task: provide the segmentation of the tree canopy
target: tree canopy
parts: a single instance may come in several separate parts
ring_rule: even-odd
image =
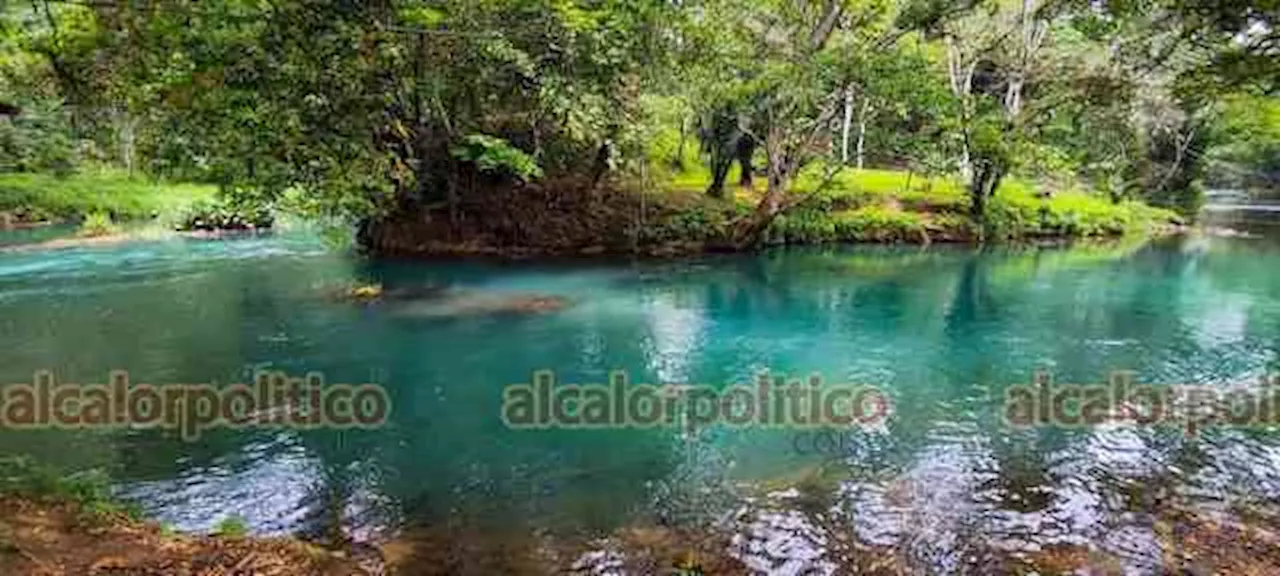
[[[571,179],[597,186],[628,186],[642,173],[685,170],[704,161],[712,173],[708,194],[724,198],[729,167],[738,162],[741,185],[749,186],[757,170],[765,185],[729,240],[739,245],[757,242],[768,223],[815,192],[794,187],[802,172],[821,174],[820,183],[847,167],[900,167],[958,177],[968,192],[972,217],[980,223],[1006,175],[1045,181],[1045,189],[1082,185],[1119,202],[1132,197],[1194,213],[1202,180],[1229,181],[1222,170],[1269,175],[1242,180],[1274,185],[1277,70],[1276,3],[1149,0],[1098,3],[1069,0],[589,0],[486,0],[71,2],[35,1],[5,4],[0,27],[0,171],[72,171],[85,162],[111,163],[141,173],[217,183],[227,195],[250,202],[351,219],[455,205],[483,187]]]

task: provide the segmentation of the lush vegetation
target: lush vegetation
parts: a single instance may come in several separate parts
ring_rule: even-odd
[[[280,210],[360,224],[361,238],[375,248],[412,226],[432,228],[431,240],[529,242],[511,200],[525,191],[582,228],[626,229],[631,243],[682,241],[740,249],[766,242],[975,240],[1116,234],[1172,220],[1163,207],[1190,219],[1200,205],[1204,184],[1271,188],[1276,174],[1277,7],[1271,1],[1094,3],[1054,0],[573,1],[553,0],[334,2],[315,0],[265,3],[226,1],[147,4],[34,2],[5,5],[0,20],[0,208],[64,217],[106,213],[115,220],[160,212],[143,190],[157,180],[207,183],[219,190],[219,204],[199,204],[180,219],[184,227],[245,227],[270,222],[269,212]],[[138,177],[79,185],[88,167],[106,164]],[[621,244],[583,234],[557,244]],[[205,188],[175,187],[160,196],[179,198]]]
[[[139,508],[131,503],[122,501],[112,494],[109,476],[99,470],[90,470],[67,474],[23,457],[5,457],[0,460],[0,496],[12,496],[30,499],[70,502],[78,505],[81,513],[87,521],[95,521],[117,516],[136,518],[141,516]]]
[[[217,188],[210,185],[170,183],[137,177],[131,177],[116,171],[86,171],[67,175],[47,173],[0,173],[0,212],[10,212],[20,219],[34,221],[53,219],[76,219],[92,214],[104,214],[118,220],[136,220],[153,218],[165,214],[171,214],[200,200],[213,198]]]

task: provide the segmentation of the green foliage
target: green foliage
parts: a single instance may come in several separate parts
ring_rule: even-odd
[[[782,216],[775,221],[769,232],[770,240],[790,244],[810,244],[840,242],[928,242],[924,216],[914,212],[906,212],[880,206],[867,206],[851,210],[838,212],[808,211],[798,210]]]
[[[678,193],[668,192],[660,194],[668,198],[675,193],[686,197],[683,202],[666,200],[663,212],[659,217],[643,226],[639,231],[637,240],[646,244],[679,243],[701,243],[722,240],[728,236],[730,223],[749,209],[747,206],[734,204],[730,202],[712,199],[701,195],[702,189],[688,193]],[[664,202],[664,197],[655,198],[655,203]]]
[[[172,183],[129,177],[116,170],[86,172],[59,177],[50,174],[0,173],[0,210],[18,214],[27,220],[62,219],[79,219],[91,213],[105,213],[115,221],[148,219],[180,212],[185,206],[198,200],[211,198],[217,190],[212,186]]]
[[[1212,149],[1207,179],[1217,186],[1235,188],[1280,188],[1280,97],[1268,97],[1246,94],[1233,94],[1225,100],[1217,129],[1220,144]]]
[[[482,134],[471,134],[462,138],[460,143],[451,148],[450,152],[456,159],[474,163],[481,172],[507,174],[528,181],[542,176],[542,170],[533,157],[503,139]]]
[[[83,237],[95,237],[112,235],[118,231],[118,228],[108,213],[102,212],[94,212],[87,215],[81,223],[77,231],[77,235]]]
[[[215,200],[204,199],[198,200],[185,209],[178,217],[174,227],[178,230],[186,231],[237,230],[270,229],[274,223],[274,216],[269,209],[261,205],[235,201],[223,198]]]
[[[27,457],[2,457],[0,461],[0,493],[29,498],[69,502],[78,505],[84,519],[93,521],[118,516],[139,519],[142,511],[135,504],[119,500],[112,494],[110,477],[101,470],[95,469],[67,474],[37,463]]]
[[[0,172],[48,172],[60,175],[71,174],[79,161],[64,115],[57,105],[46,102],[39,106],[26,106],[21,114],[15,117],[0,116]]]
[[[244,519],[237,516],[229,516],[222,519],[216,526],[213,533],[217,536],[227,538],[242,538],[248,535],[249,529],[247,522]]]
[[[1171,211],[1151,207],[1137,201],[1128,201],[1117,204],[1101,198],[1076,191],[1059,192],[1048,198],[1041,198],[1024,183],[1013,181],[1006,183],[990,205],[989,222],[997,237],[1008,238],[1117,236],[1132,232],[1145,231],[1153,227],[1182,223],[1182,219]]]
[[[1198,207],[1205,157],[1212,160],[1214,182],[1274,183],[1279,162],[1264,94],[1275,93],[1274,12],[1232,0],[1219,7],[1177,3],[951,3],[932,0],[796,3],[771,1],[587,2],[552,0],[442,0],[387,3],[284,2],[38,3],[0,8],[0,104],[19,104],[24,113],[0,117],[0,174],[0,209],[66,219],[100,211],[117,221],[153,216],[166,205],[131,189],[119,194],[104,179],[89,185],[24,182],[22,173],[69,174],[98,162],[138,173],[217,184],[231,204],[194,207],[179,225],[190,228],[260,225],[262,207],[343,223],[446,203],[453,209],[483,187],[469,185],[475,172],[524,180],[613,176],[610,182],[680,190],[707,186],[698,157],[697,126],[721,146],[704,147],[722,175],[730,143],[756,141],[755,166],[774,174],[751,191],[729,190],[730,206],[662,219],[657,236],[721,235],[742,201],[850,216],[782,226],[803,237],[904,236],[987,206],[1006,233],[1106,234],[1130,224],[1123,214],[1085,202],[1040,214],[1025,198],[996,199],[1006,176],[1037,181],[1045,189],[1089,188],[1117,202],[1137,197],[1190,214]],[[848,139],[862,141],[868,165],[895,169],[849,176],[821,191],[816,164],[835,165]],[[1221,95],[1220,79],[1250,101],[1229,107],[1222,139],[1207,138],[1207,112]],[[1223,175],[1242,171],[1263,175],[1235,180]],[[922,214],[914,224],[899,214]]]

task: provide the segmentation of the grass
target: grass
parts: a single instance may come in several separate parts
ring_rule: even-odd
[[[976,236],[976,228],[969,215],[969,197],[958,179],[890,170],[842,170],[823,188],[823,168],[814,166],[803,171],[792,186],[792,193],[807,197],[805,201],[777,219],[769,231],[769,242],[787,244],[809,244],[833,242],[907,243],[969,240]],[[1173,212],[1132,201],[1117,203],[1080,189],[1059,190],[1043,198],[1033,183],[1009,177],[989,204],[988,221],[992,232],[1001,239],[1108,237],[1147,232],[1158,226],[1181,221]],[[659,180],[658,187],[670,194],[692,195],[704,192],[711,178],[705,167],[697,166]],[[733,195],[728,214],[748,209],[765,189],[764,178],[756,178],[751,189],[739,189],[736,164],[727,179],[726,191]],[[703,206],[692,214],[677,214],[663,223],[676,229],[718,225],[726,218],[705,216],[710,210]]]
[[[0,458],[0,495],[10,495],[36,500],[70,502],[78,505],[85,521],[98,521],[121,516],[136,519],[141,518],[141,510],[132,504],[118,500],[111,492],[109,476],[100,470],[91,470],[67,474],[36,463],[27,458],[19,457]]]
[[[228,538],[242,538],[248,535],[249,529],[245,520],[237,516],[229,516],[222,519],[215,527],[213,533],[218,536]]]
[[[84,218],[91,214],[104,214],[114,221],[143,220],[179,213],[188,206],[202,200],[212,200],[217,188],[211,185],[166,182],[139,177],[131,177],[120,171],[104,169],[85,171],[64,177],[47,174],[25,173],[0,173],[0,211],[13,213],[24,221],[75,220]]]

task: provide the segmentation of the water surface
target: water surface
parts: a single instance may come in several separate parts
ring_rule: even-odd
[[[447,526],[480,538],[518,533],[588,539],[634,524],[734,526],[737,554],[753,566],[829,572],[832,530],[899,551],[909,564],[931,573],[978,573],[989,554],[1043,549],[1053,544],[1085,544],[1121,558],[1128,571],[1150,571],[1160,561],[1151,511],[1168,500],[1226,516],[1280,500],[1280,440],[1267,430],[1216,430],[1195,436],[1145,428],[1012,429],[1001,419],[1004,388],[1028,381],[1035,369],[1052,370],[1060,381],[1099,382],[1114,370],[1133,370],[1143,382],[1229,385],[1253,380],[1280,367],[1280,246],[1263,231],[1254,237],[1189,237],[1150,244],[1053,248],[866,247],[792,250],[667,262],[502,264],[485,262],[371,261],[327,251],[313,236],[285,234],[229,240],[184,240],[50,251],[0,252],[0,382],[26,382],[37,369],[53,369],[61,381],[101,382],[110,369],[127,369],[135,382],[242,382],[259,368],[323,372],[331,382],[375,382],[388,388],[394,405],[389,423],[377,430],[246,430],[209,432],[193,445],[170,433],[140,430],[0,432],[0,450],[75,468],[108,469],[122,494],[179,529],[208,530],[225,516],[240,516],[259,533],[323,534],[336,523],[357,539],[383,540],[411,526]],[[603,382],[611,370],[624,369],[637,381],[715,385],[749,381],[761,370],[879,386],[895,400],[893,418],[877,429],[829,435],[774,429],[510,430],[501,422],[501,390],[547,368],[567,382]],[[439,285],[476,294],[555,295],[572,303],[565,310],[540,314],[421,316],[400,307],[355,304],[330,297],[334,286],[379,282],[385,287]],[[805,484],[805,498],[784,488]]]

